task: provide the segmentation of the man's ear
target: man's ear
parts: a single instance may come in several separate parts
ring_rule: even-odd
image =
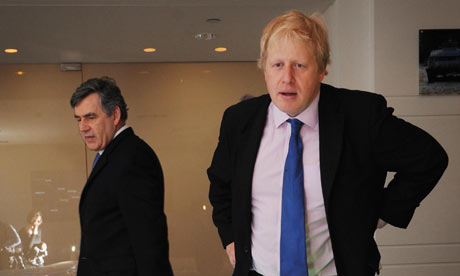
[[[119,106],[116,106],[114,110],[112,115],[114,119],[114,124],[115,126],[119,125],[119,124],[121,120],[121,111]]]
[[[320,82],[322,82],[325,76],[325,74],[326,76],[328,72],[327,71],[327,65],[322,72],[320,74]]]

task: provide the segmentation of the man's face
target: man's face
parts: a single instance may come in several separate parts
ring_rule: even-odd
[[[305,110],[315,98],[319,92],[320,84],[324,77],[326,69],[321,72],[318,71],[318,66],[311,47],[294,39],[281,38],[276,41],[270,41],[267,50],[267,58],[264,70],[266,85],[272,101],[280,110],[293,117]]]
[[[41,225],[42,221],[42,217],[40,215],[36,215],[33,220],[34,227],[35,226],[37,227]]]
[[[102,108],[99,96],[97,93],[92,93],[79,102],[74,109],[75,117],[78,122],[80,133],[87,146],[88,149],[95,151],[104,150],[118,129],[117,126],[120,121],[120,111],[118,106],[110,116],[107,115]]]

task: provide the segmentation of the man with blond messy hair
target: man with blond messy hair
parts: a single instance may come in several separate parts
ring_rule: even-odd
[[[374,239],[374,231],[387,223],[402,228],[407,227],[416,208],[434,187],[445,170],[448,160],[446,153],[436,140],[423,130],[394,116],[381,95],[365,92],[340,89],[321,83],[327,72],[327,66],[330,62],[327,29],[319,15],[308,17],[297,11],[291,11],[272,20],[265,28],[262,36],[259,66],[264,72],[268,94],[241,102],[228,108],[223,115],[218,144],[208,174],[211,183],[209,197],[213,207],[213,219],[236,276],[258,275],[273,276],[308,276],[322,275],[371,276],[379,272],[380,255]],[[385,179],[388,171],[397,172],[386,188]]]

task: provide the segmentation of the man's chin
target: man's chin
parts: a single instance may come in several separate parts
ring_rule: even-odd
[[[289,108],[285,108],[283,109],[279,109],[283,112],[287,114],[291,117],[294,117],[301,113],[302,112],[296,109]]]
[[[99,151],[99,148],[97,146],[86,144],[87,149],[91,151]]]
[[[274,102],[274,103],[278,108],[281,111],[287,114],[292,117],[294,117],[300,113],[302,112],[298,110],[300,109],[298,106],[291,102],[282,101],[280,102]]]

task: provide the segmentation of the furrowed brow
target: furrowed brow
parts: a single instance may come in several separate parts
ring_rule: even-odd
[[[79,119],[77,118],[85,117],[83,118],[95,117],[96,115],[96,113],[91,112],[86,114],[85,114],[82,116],[81,116],[74,114],[74,118]]]
[[[89,113],[88,113],[82,116],[86,118],[91,117],[95,117],[96,115],[96,113],[91,112]]]

